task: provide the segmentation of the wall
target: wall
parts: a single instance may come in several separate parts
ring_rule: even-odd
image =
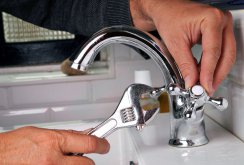
[[[123,45],[115,45],[111,47],[111,52],[115,58],[115,62],[113,68],[112,67],[114,73],[110,76],[103,78],[96,79],[96,78],[84,80],[82,81],[78,79],[73,81],[63,81],[63,79],[48,81],[37,81],[40,83],[27,83],[20,82],[13,85],[8,85],[7,79],[0,88],[0,128],[4,129],[13,127],[14,125],[39,123],[86,119],[97,118],[104,118],[110,116],[115,109],[123,93],[127,86],[133,83],[134,79],[134,70],[150,70],[153,81],[153,86],[159,86],[163,85],[159,70],[155,65],[155,63],[151,60],[145,60],[133,50]],[[97,113],[97,109],[101,110]]]
[[[208,106],[206,112],[206,113],[223,126],[232,132],[237,136],[243,140],[244,140],[244,119],[243,121],[244,115],[244,48],[243,40],[244,41],[243,33],[244,31],[244,11],[234,11],[232,12],[234,19],[234,27],[235,35],[237,43],[237,59],[235,64],[227,78],[225,79],[215,94],[215,96],[223,96],[227,98],[229,103],[229,106],[227,110],[223,112],[218,111],[213,108],[214,107]]]

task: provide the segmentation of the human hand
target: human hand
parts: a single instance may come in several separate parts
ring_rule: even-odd
[[[188,0],[130,0],[130,8],[134,26],[143,31],[148,31],[157,30],[176,62],[183,76],[187,89],[199,81],[201,85],[205,88],[211,96],[218,86],[228,73],[235,62],[236,50],[236,46],[233,29],[232,17],[230,12],[226,11],[222,11],[213,7]],[[201,42],[203,51],[200,64],[197,63],[192,54],[191,49],[194,45],[195,44]]]
[[[33,165],[33,164],[50,165],[73,165],[71,164],[80,165],[78,164],[87,165],[91,165],[95,163],[87,157],[83,156],[68,156],[67,153],[98,153],[103,154],[109,152],[109,143],[104,139],[99,138],[76,131],[54,130],[45,129],[33,127],[24,127],[13,131],[2,133],[0,135],[0,165],[18,164]]]

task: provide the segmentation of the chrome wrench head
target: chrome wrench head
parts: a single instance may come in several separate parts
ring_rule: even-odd
[[[116,109],[112,115],[106,120],[91,130],[88,134],[103,138],[106,137],[112,133],[119,128],[129,127],[133,127],[134,126],[139,130],[140,130],[152,120],[160,110],[160,106],[157,95],[155,95],[155,89],[149,86],[142,84],[131,84],[125,91]],[[80,153],[71,153],[68,155],[77,156],[81,156],[84,154]]]
[[[105,137],[112,133],[114,131],[119,128],[136,126],[139,131],[141,129],[153,119],[159,111],[159,107],[160,109],[158,98],[156,97],[152,94],[155,90],[155,89],[149,86],[142,84],[131,84],[125,91],[114,113],[106,120],[92,130],[89,134],[94,135],[100,137]]]
[[[156,115],[159,111],[160,105],[158,99],[153,93],[155,89],[147,85],[141,84],[131,84],[127,89],[124,94],[124,97],[122,98],[117,110],[126,111],[123,109],[127,109],[124,107],[130,107],[130,113],[126,113],[124,117],[130,119],[134,119],[134,123],[126,122],[126,126],[136,126],[138,130],[140,130],[152,120]],[[134,115],[129,115],[133,112]],[[121,127],[125,127],[122,124]]]

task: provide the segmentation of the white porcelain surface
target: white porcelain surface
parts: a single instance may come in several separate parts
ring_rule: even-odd
[[[34,109],[24,109],[14,110],[0,111],[0,130],[6,129],[10,129],[17,125],[29,124],[29,125],[33,124],[38,123],[50,122],[50,109],[48,108],[36,108]]]
[[[8,104],[7,95],[7,90],[3,88],[0,88],[0,110],[2,107],[2,109],[6,108]]]
[[[138,165],[158,165],[162,164],[169,165],[241,165],[244,161],[243,152],[244,154],[244,143],[231,134],[223,128],[207,117],[205,117],[207,135],[208,135],[210,142],[206,145],[193,148],[176,148],[168,145],[169,135],[169,114],[159,114],[151,123],[140,132],[138,132],[135,128],[121,129],[115,132],[108,137],[108,139],[111,145],[111,149],[109,153],[105,155],[93,154],[89,154],[85,156],[91,157],[98,165],[129,165],[130,160],[134,162]],[[40,127],[60,129],[67,129],[82,130],[93,127],[100,123],[101,121],[89,120],[91,121],[86,121],[66,122],[53,124],[53,123],[38,125]]]
[[[219,123],[224,127],[237,136],[241,139],[244,140],[244,122],[243,118],[244,96],[244,89],[243,85],[241,85],[227,79],[219,88],[216,92],[215,96],[220,96],[224,97],[228,100],[229,104],[227,109],[225,111],[221,112],[215,109],[214,107],[210,106],[206,106],[205,109],[205,113],[209,115],[212,118]]]
[[[101,118],[105,118],[111,115],[114,111],[118,104],[118,102],[112,102],[110,103],[99,103],[87,104],[75,105],[56,107],[49,107],[33,108],[13,109],[1,111],[0,109],[0,130],[2,129],[6,129],[15,127],[17,125],[28,125],[40,123],[60,122],[64,122],[78,120],[88,120]]]
[[[32,104],[37,105],[44,104],[42,103],[69,102],[73,101],[80,102],[87,102],[89,98],[89,83],[74,82],[71,84],[67,84],[63,83],[57,84],[35,85],[23,86],[16,86],[11,88],[11,92],[13,100],[13,104],[16,106],[20,105],[27,104],[31,101]]]
[[[226,98],[228,101],[228,107],[226,110],[222,111],[217,110],[216,108],[208,104],[205,107],[205,114],[206,114],[212,118],[217,122],[227,129],[230,130],[232,130],[234,122],[236,124],[237,124],[235,120],[233,118],[233,111],[235,111],[233,108],[233,99],[232,94],[234,94],[232,88],[233,90],[233,83],[229,81],[227,79],[220,85],[214,96],[216,97],[220,96]],[[238,100],[242,100],[241,96]]]
[[[243,86],[237,85],[233,85],[232,88],[232,93],[231,97],[232,105],[232,116],[230,116],[232,119],[232,129],[233,133],[237,135],[237,136],[243,140],[244,140],[244,122],[243,117],[244,117],[243,113],[244,103],[243,98],[244,100],[244,90]]]
[[[233,18],[234,22],[234,28],[236,43],[237,52],[236,53],[236,62],[231,71],[230,76],[233,80],[238,82],[244,85],[244,69],[243,65],[244,61],[244,53],[243,55],[244,49],[244,39],[243,35],[244,25],[244,10],[235,10],[237,11],[232,11]]]
[[[207,145],[191,148],[178,148],[172,147],[167,144],[169,139],[169,116],[164,114],[160,114],[157,119],[152,122],[150,126],[145,127],[143,131],[139,133],[132,129],[130,130],[136,149],[138,156],[139,165],[152,165],[156,164],[175,165],[239,165],[243,164],[244,160],[243,154],[244,152],[244,143],[242,142],[220,126],[211,120],[207,117],[205,117],[206,129],[207,134],[210,141]]]
[[[110,151],[109,153],[104,155],[96,154],[86,154],[85,156],[89,157],[95,161],[96,165],[129,165],[129,162],[132,161],[134,162],[136,160],[135,149],[133,149],[132,141],[130,139],[129,133],[126,129],[122,129],[117,131],[112,134],[107,138],[110,144]],[[77,131],[83,130],[94,127],[100,123],[101,122],[100,120],[94,121],[95,120],[91,120],[89,121],[85,121],[65,122],[53,124],[45,124],[38,125],[36,126],[40,127],[55,129],[68,129],[79,130]]]

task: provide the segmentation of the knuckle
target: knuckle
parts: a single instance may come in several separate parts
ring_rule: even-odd
[[[211,52],[212,56],[214,56],[217,60],[220,56],[221,52],[221,48],[218,46],[214,46],[216,47],[213,47],[209,50],[213,52]]]
[[[191,64],[186,62],[182,63],[180,63],[179,66],[180,70],[184,73],[183,74],[188,74],[190,72],[191,68],[191,66],[190,68]],[[183,76],[184,76],[185,75],[183,75]]]
[[[43,138],[49,140],[53,139],[54,135],[55,134],[51,131],[47,131],[43,133],[42,136]]]
[[[50,131],[50,132],[47,136],[48,139],[49,137],[50,142],[54,145],[58,147],[62,150],[62,147],[60,146],[67,146],[67,139],[65,135],[58,131]]]
[[[95,137],[91,136],[88,136],[87,139],[87,148],[88,152],[95,152],[98,146],[98,142]]]
[[[225,16],[224,12],[219,9],[215,8],[211,8],[211,12],[210,12],[212,19],[214,19],[217,24],[222,24],[223,20],[224,20]]]
[[[212,47],[207,50],[203,50],[203,54],[205,54],[213,56],[213,59],[216,59],[216,62],[218,60],[221,54],[221,48],[218,46],[214,46]]]
[[[215,69],[209,68],[210,69],[206,69],[206,72],[208,76],[213,77],[214,73],[215,73]],[[205,76],[206,76],[206,75],[205,74]]]
[[[231,13],[232,12],[226,11],[226,13],[225,13],[229,21],[230,19],[231,23],[233,21],[233,17]]]
[[[206,12],[205,15],[204,19],[205,18],[204,20],[206,21],[203,22],[205,26],[208,26],[213,27],[217,30],[223,29],[224,25],[226,21],[226,14],[222,11],[216,8],[210,7],[211,8],[207,8],[209,9],[204,11]]]
[[[43,146],[45,146],[47,148],[53,147],[57,147],[61,144],[59,143],[64,143],[64,138],[60,135],[54,131],[50,130],[46,130],[46,131],[39,134],[39,139],[42,143],[43,141]]]
[[[189,76],[190,76],[192,80],[197,81],[197,79],[199,72],[194,66],[192,63],[186,62],[185,62],[178,64],[179,66],[179,68],[181,72],[184,79],[188,77]]]
[[[26,131],[35,129],[35,127],[31,126],[26,126],[18,129],[21,130]]]

